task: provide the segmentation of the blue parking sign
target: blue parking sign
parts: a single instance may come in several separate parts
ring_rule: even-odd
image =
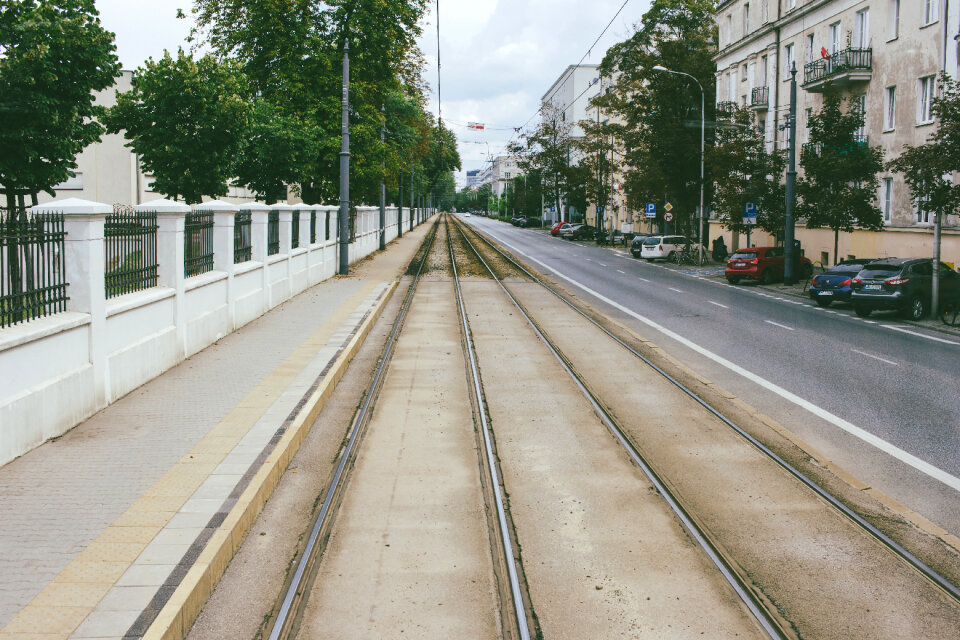
[[[748,225],[755,225],[757,222],[757,205],[753,202],[747,202],[744,207],[743,224]]]
[[[656,203],[646,203],[646,210],[645,208],[647,218],[656,218]]]

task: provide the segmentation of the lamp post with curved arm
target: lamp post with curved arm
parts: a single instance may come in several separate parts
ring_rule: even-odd
[[[702,266],[704,249],[703,242],[704,220],[704,155],[705,133],[705,94],[702,85],[697,78],[690,74],[668,69],[660,65],[656,65],[652,69],[656,71],[685,76],[693,80],[697,85],[701,93],[701,129],[700,152],[700,195],[698,243],[700,246],[698,252],[698,264]]]

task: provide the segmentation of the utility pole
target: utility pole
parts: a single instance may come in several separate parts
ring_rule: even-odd
[[[385,175],[385,159],[382,159],[381,167],[380,196],[380,210],[379,223],[380,229],[379,248],[381,251],[385,249],[385,233],[386,217],[385,212],[386,198]],[[381,110],[382,116],[384,120],[381,125],[380,135],[381,139],[381,153],[384,154],[385,136],[385,106],[382,105]]]
[[[410,178],[410,219],[411,231],[413,227],[413,219],[415,207],[414,192],[414,167],[413,154],[411,151]]]
[[[349,38],[345,35],[343,49],[343,78],[342,101],[342,149],[340,155],[340,198],[339,221],[340,238],[339,247],[339,275],[348,275],[349,263],[349,211],[350,207],[349,192],[349,163],[350,159],[349,140]]]
[[[398,238],[402,238],[403,232],[402,216],[403,204],[403,174],[402,170],[399,174],[398,196],[397,201],[398,205],[397,224]]]
[[[790,107],[787,125],[789,133],[788,163],[786,175],[785,196],[784,261],[784,284],[793,284],[796,259],[794,245],[795,232],[794,227],[793,208],[795,197],[796,170],[795,166],[796,146],[796,112],[797,90],[796,77],[797,71],[795,61],[791,70],[790,99]]]

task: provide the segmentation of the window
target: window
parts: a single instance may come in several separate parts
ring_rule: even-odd
[[[815,52],[814,35],[810,34],[806,36],[806,45],[805,62],[809,63],[814,61],[815,57]]]
[[[794,44],[788,44],[785,48],[785,54],[784,58],[785,66],[785,80],[789,80],[790,78],[792,68],[794,64],[795,59],[794,54]]]
[[[922,196],[915,201],[915,208],[917,216],[917,224],[930,224],[930,218],[929,211],[927,208],[927,204],[929,200],[929,196]]]
[[[749,67],[748,78],[749,80],[748,87],[751,91],[755,87],[756,69],[756,63],[750,63]]]
[[[922,25],[925,26],[933,23],[938,20],[938,12],[940,0],[921,0],[923,4],[922,11]]]
[[[855,134],[855,140],[862,142],[866,140],[866,95],[861,95],[856,97],[854,102],[855,112],[863,119],[859,128]]]
[[[855,19],[853,43],[853,47],[859,49],[867,48],[870,42],[869,35],[869,9],[863,9],[855,13]]]
[[[893,180],[892,178],[883,178],[882,183],[882,196],[881,200],[882,204],[883,221],[890,224],[892,217]]]
[[[768,79],[767,78],[767,72],[768,60],[767,56],[761,56],[761,65],[760,74],[761,72],[760,81],[760,86],[767,86]]]
[[[829,25],[830,41],[830,54],[832,55],[837,53],[840,49],[840,21]]]
[[[733,34],[732,19],[732,14],[728,14],[726,18],[726,24],[727,42],[731,44],[734,40]]]
[[[505,172],[505,179],[510,179],[511,177],[511,172]]]
[[[889,0],[890,4],[890,8],[889,15],[890,15],[889,36],[891,40],[898,38],[899,34],[900,1],[901,0]]]
[[[892,86],[885,89],[884,104],[884,131],[891,131],[895,129],[896,101],[896,86]]]
[[[813,108],[807,108],[805,113],[806,117],[806,122],[804,137],[805,135],[805,142],[809,142],[810,134],[810,128],[813,115]]]
[[[743,64],[741,68],[741,77],[740,79],[742,83],[748,79],[748,68],[747,64]]]
[[[727,74],[728,86],[728,92],[727,96],[729,101],[734,101],[736,97],[736,72],[731,72]]]
[[[749,3],[745,3],[743,7],[743,32],[744,36],[750,33],[750,7]]]
[[[768,6],[769,0],[761,0],[761,22],[765,24],[768,20]]]
[[[921,124],[933,123],[932,107],[934,94],[934,76],[930,75],[919,79],[918,84],[917,123]]]
[[[787,6],[788,10],[793,10],[796,6],[796,0],[787,0]]]

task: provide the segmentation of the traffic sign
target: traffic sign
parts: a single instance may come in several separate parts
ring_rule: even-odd
[[[669,211],[667,211],[664,215],[664,220],[667,222],[672,222],[674,218],[673,214]]]
[[[743,222],[744,225],[755,225],[757,222],[757,206],[755,202],[747,202],[744,207]]]
[[[549,212],[551,213],[555,213],[556,211],[556,207],[554,206],[550,206],[549,208]]]
[[[596,209],[596,213],[598,213],[599,214],[604,212],[604,207],[602,206],[597,206]]]
[[[671,203],[667,202],[664,207],[665,211],[669,213],[670,212],[672,211],[673,207],[673,206]]]
[[[650,218],[656,218],[656,203],[651,202],[646,204],[645,217]]]

